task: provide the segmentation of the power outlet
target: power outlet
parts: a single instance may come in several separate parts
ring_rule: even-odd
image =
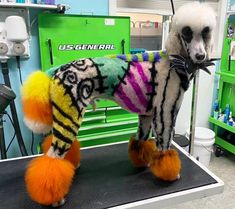
[[[24,55],[25,50],[25,46],[21,43],[14,43],[13,46],[13,50],[15,53],[16,54],[19,56]]]
[[[8,41],[7,44],[9,49],[7,55],[7,56],[11,57],[20,56],[24,58],[28,58],[29,56],[29,42],[27,39],[26,41],[19,43],[12,42]]]
[[[6,43],[0,42],[0,55],[6,55],[8,51],[8,47]]]
[[[8,40],[7,36],[5,20],[9,16],[15,15],[23,17],[25,20],[26,23],[27,21],[27,11],[23,9],[5,8],[0,8],[0,60],[10,59],[11,57],[20,56],[24,58],[28,58],[30,56],[29,51],[29,42],[30,41],[26,40],[22,42],[15,42]]]

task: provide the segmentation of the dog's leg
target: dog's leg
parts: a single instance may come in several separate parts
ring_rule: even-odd
[[[153,128],[153,133],[157,141],[158,150],[157,150],[152,154],[152,158],[150,162],[150,169],[155,176],[163,180],[168,181],[173,181],[179,178],[181,166],[181,162],[179,158],[178,152],[175,150],[170,148],[171,142],[173,138],[174,132],[174,128],[171,122],[169,123],[164,123],[165,127],[163,131],[164,132],[157,132],[157,120],[153,119],[153,123],[152,130]],[[174,121],[172,121],[173,123],[174,125]]]
[[[73,164],[75,168],[79,168],[80,166],[80,142],[76,139],[75,139],[72,144],[70,149],[69,150],[66,154],[64,158],[65,159],[69,161]],[[51,135],[47,136],[44,140],[42,144],[42,150],[44,154],[46,154],[51,146],[53,137],[52,133]]]
[[[42,156],[32,160],[26,172],[25,180],[27,189],[32,199],[37,202],[44,205],[51,205],[58,206],[64,203],[64,196],[68,193],[74,173],[75,168],[80,164],[79,159],[79,146],[77,142],[75,142],[79,128],[81,124],[83,115],[86,107],[73,105],[70,94],[65,94],[66,90],[57,80],[50,87],[54,90],[51,94],[53,119],[53,127],[52,131],[53,135],[46,140],[46,143],[50,143],[50,146],[45,144],[44,149],[45,154]]]
[[[175,71],[162,71],[166,73],[159,74],[161,69],[168,67],[167,63],[161,62],[158,66],[159,72],[157,79],[157,83],[156,90],[157,93],[155,98],[154,98],[152,111],[153,115],[152,122],[152,131],[157,141],[157,146],[158,150],[153,153],[152,158],[150,162],[150,168],[153,174],[157,177],[163,180],[169,181],[173,181],[177,179],[180,172],[181,164],[178,154],[176,150],[172,149],[171,144],[173,137],[176,118],[183,99],[184,91],[181,85],[181,81],[178,75]]]
[[[147,140],[148,138],[150,133],[151,127],[152,116],[139,115],[139,124],[137,133],[136,138],[136,140]]]
[[[58,111],[60,107],[53,108],[54,117],[53,126],[53,136],[48,137],[45,143],[51,143],[50,147],[44,143],[44,150],[46,154],[40,157],[33,160],[30,164],[27,170],[25,178],[26,182],[27,189],[32,199],[37,202],[44,205],[51,205],[58,206],[65,203],[64,197],[68,192],[74,175],[74,171],[76,167],[80,165],[80,155],[79,144],[76,140],[76,136],[81,122],[81,116],[78,120],[74,117],[63,120],[63,124],[57,121],[61,115]]]
[[[144,167],[148,166],[152,157],[153,152],[157,149],[156,146],[155,140],[150,139],[148,140],[151,127],[152,116],[149,116],[139,115],[139,125],[136,137],[132,137],[130,140],[128,149],[129,157],[133,165],[137,167]]]

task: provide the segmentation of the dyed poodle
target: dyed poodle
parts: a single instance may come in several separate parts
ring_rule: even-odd
[[[215,26],[215,14],[206,4],[195,2],[184,5],[178,10],[173,18],[171,31],[167,40],[165,52],[148,53],[140,55],[94,58],[77,60],[44,73],[39,71],[32,74],[24,84],[22,91],[23,108],[26,125],[36,133],[45,133],[52,130],[52,135],[47,138],[43,145],[44,155],[33,160],[28,167],[25,178],[28,192],[32,199],[41,204],[58,206],[64,203],[64,196],[68,193],[74,173],[74,169],[80,165],[79,144],[76,139],[87,106],[99,98],[112,100],[116,102],[122,107],[139,115],[139,126],[136,136],[130,139],[129,146],[129,157],[134,165],[148,167],[156,177],[168,181],[175,181],[180,175],[181,163],[177,151],[171,148],[171,144],[174,134],[175,121],[185,93],[197,70],[202,69],[208,71],[206,67],[211,65],[210,56],[212,41],[212,32]],[[155,139],[149,139],[149,134],[152,129]]]

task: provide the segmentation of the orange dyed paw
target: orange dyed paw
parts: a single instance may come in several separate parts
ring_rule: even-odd
[[[181,162],[179,158],[178,152],[175,150],[168,150],[166,151],[155,151],[152,156],[152,159],[150,165],[150,169],[155,176],[163,180],[168,181],[173,181],[177,179],[178,179],[181,167]]]
[[[138,141],[133,138],[132,137],[129,143],[128,151],[129,157],[132,163],[135,167],[144,167],[148,166],[150,161],[152,157],[153,152],[157,149],[156,144],[154,140]]]

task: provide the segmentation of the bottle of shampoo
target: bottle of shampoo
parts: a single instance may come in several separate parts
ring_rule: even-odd
[[[229,104],[227,104],[225,109],[224,122],[224,123],[228,123],[229,118],[230,110]]]

